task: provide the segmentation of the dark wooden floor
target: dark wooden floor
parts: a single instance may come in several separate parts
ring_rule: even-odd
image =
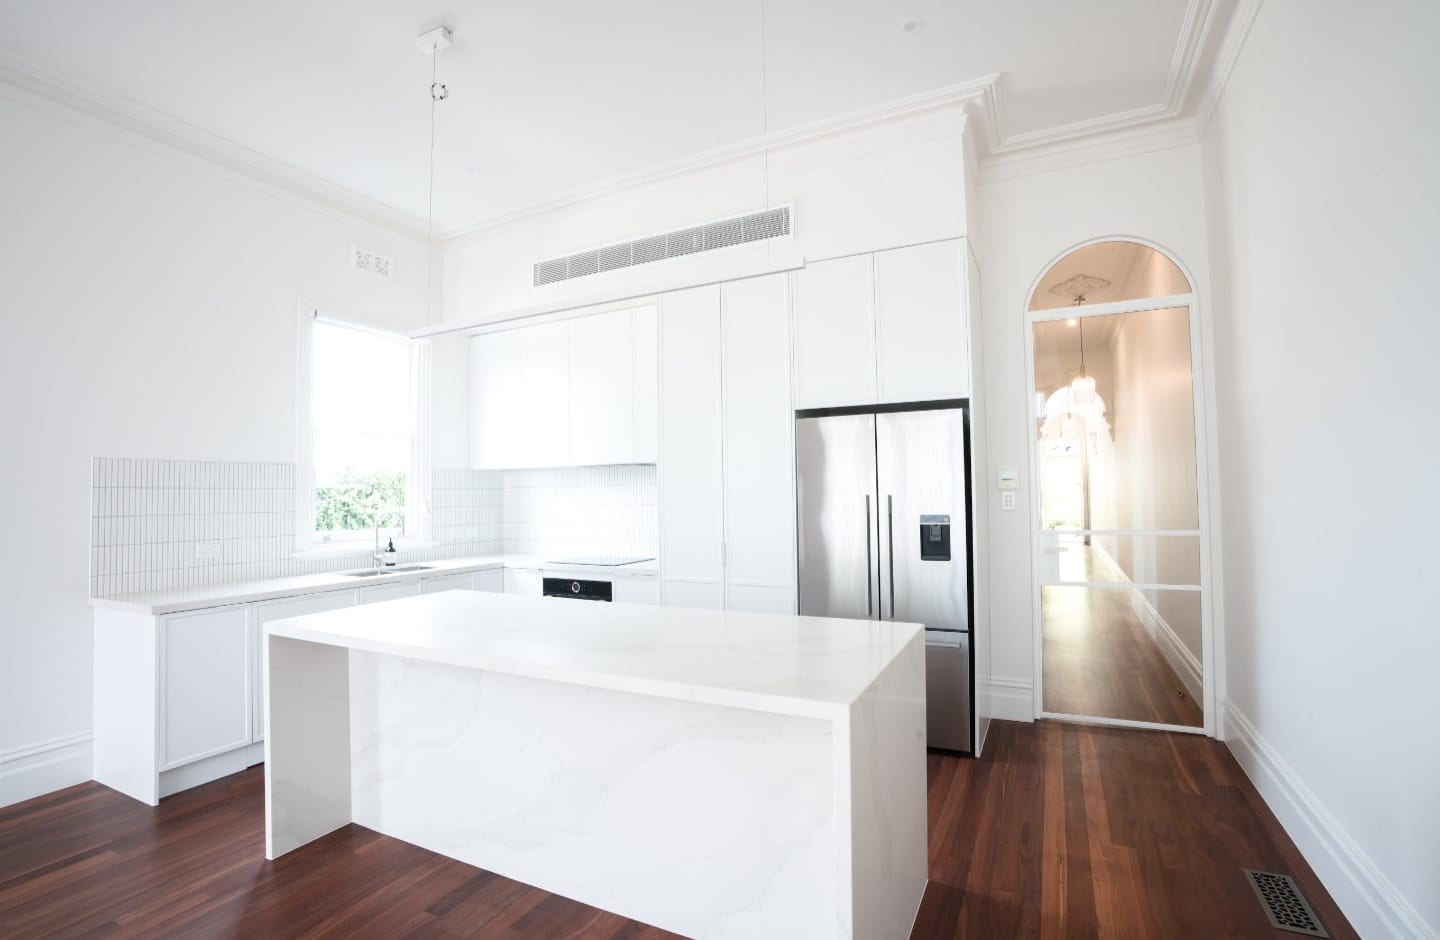
[[[1185,686],[1131,608],[1128,589],[1053,587],[1042,587],[1042,668],[1044,709],[1049,713],[1125,719],[1198,728],[1204,725],[1201,704],[1186,692]]]
[[[929,757],[931,878],[912,938],[995,937],[1274,938],[1289,937],[1270,928],[1240,870],[1248,867],[1294,874],[1335,940],[1355,937],[1221,743],[1199,737],[1045,723],[995,723],[986,757],[975,761],[933,754]],[[335,938],[444,937],[651,940],[672,935],[459,863],[351,825],[273,863],[263,860],[263,778],[256,768],[146,807],[97,784],[86,784],[0,810],[0,938],[126,937]]]

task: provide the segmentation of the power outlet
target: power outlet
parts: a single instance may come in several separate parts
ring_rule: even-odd
[[[222,550],[222,543],[218,540],[214,540],[195,543],[195,560],[212,560],[217,559],[221,556]]]
[[[465,537],[469,540],[478,540],[480,535],[480,529],[477,527],[467,527],[465,530]]]

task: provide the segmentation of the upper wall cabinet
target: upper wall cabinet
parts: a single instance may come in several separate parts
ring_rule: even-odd
[[[796,274],[796,408],[809,408],[967,398],[971,392],[968,310],[963,240],[957,239],[814,263]]]
[[[567,320],[479,335],[471,339],[471,465],[479,470],[656,462],[657,386],[656,313],[652,306],[587,315]]]

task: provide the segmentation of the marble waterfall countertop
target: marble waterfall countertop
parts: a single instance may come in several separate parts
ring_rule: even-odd
[[[453,590],[272,622],[265,627],[267,635],[512,675],[797,716],[832,719],[841,717],[922,631],[921,625],[626,604],[576,603],[569,600]]]
[[[362,569],[356,569],[142,592],[90,599],[90,606],[149,615],[159,615],[315,593],[418,580],[445,575],[502,568],[541,570],[570,577],[581,576],[604,580],[620,577],[655,577],[660,565],[654,560],[619,566],[578,565],[553,562],[542,556],[513,554],[466,557],[407,563],[399,567],[421,565],[421,569],[359,577],[347,573]]]

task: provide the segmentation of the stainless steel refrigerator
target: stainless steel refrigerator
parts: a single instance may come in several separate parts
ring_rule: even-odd
[[[964,400],[900,406],[877,406],[797,411],[796,443],[799,612],[806,615],[913,622],[925,625],[928,746],[965,752],[972,751],[973,714],[970,624],[972,620],[969,515],[968,414]]]

